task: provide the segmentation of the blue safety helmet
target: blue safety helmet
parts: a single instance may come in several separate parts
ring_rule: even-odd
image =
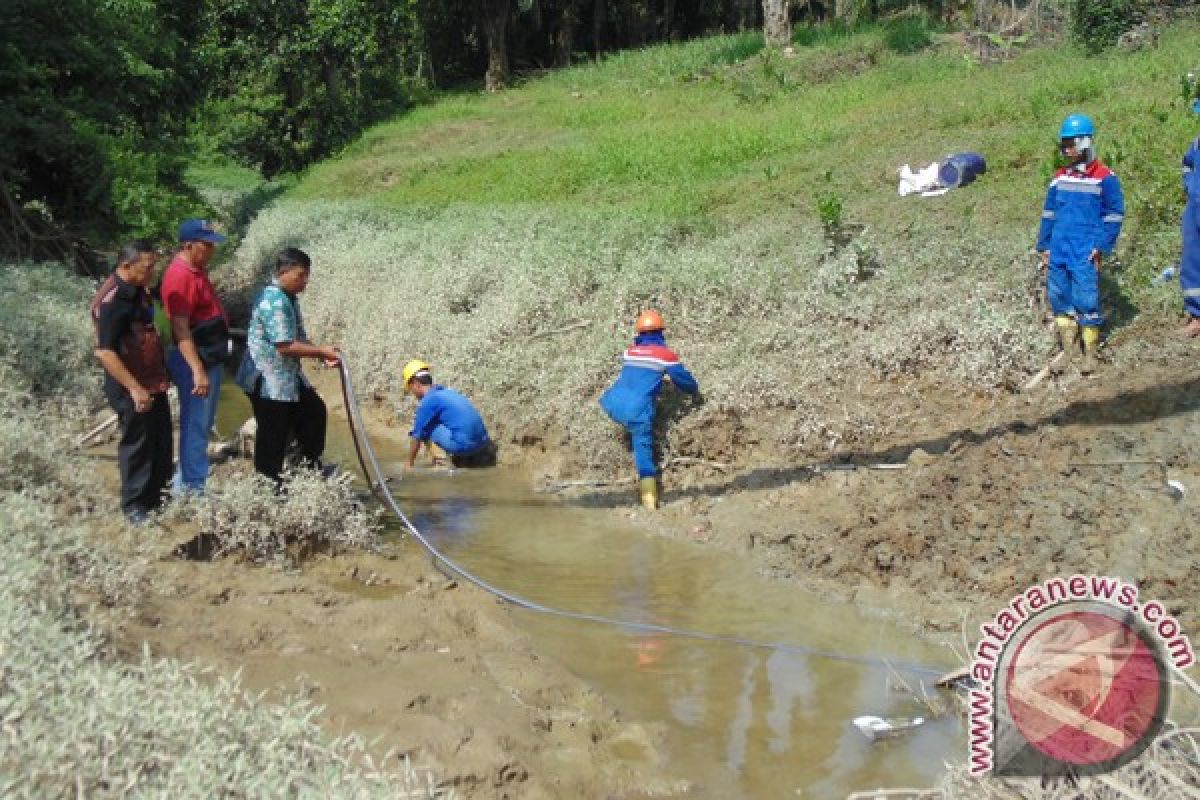
[[[1059,138],[1064,139],[1082,136],[1094,136],[1094,124],[1090,117],[1082,114],[1071,114],[1065,118],[1060,129]]]

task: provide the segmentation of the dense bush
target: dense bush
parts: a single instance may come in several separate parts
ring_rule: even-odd
[[[1070,0],[1070,31],[1073,39],[1093,53],[1115,45],[1121,34],[1133,27],[1141,20],[1145,5],[1145,0]]]
[[[261,171],[267,177],[301,168],[331,153],[372,122],[384,118],[409,104],[416,85],[420,39],[416,3],[381,3],[370,0],[317,0],[305,3],[280,3],[269,0],[207,0],[202,6],[203,29],[197,54],[210,74],[205,102],[196,116],[195,135],[200,142]]]
[[[182,214],[199,206],[182,184],[182,132],[197,91],[197,65],[186,45],[196,18],[189,5],[175,0],[114,0],[102,3],[74,0],[51,4],[34,0],[8,0],[0,6],[0,108],[0,221],[0,256],[23,258],[70,254],[70,244],[84,238],[98,245],[126,235],[156,236],[168,234]]]
[[[885,26],[884,41],[888,49],[898,53],[907,54],[917,52],[927,47],[933,42],[926,19],[920,16],[904,15],[888,21]]]

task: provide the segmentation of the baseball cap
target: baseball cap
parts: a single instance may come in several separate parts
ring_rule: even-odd
[[[190,218],[185,220],[180,224],[178,238],[181,243],[193,241],[204,241],[219,244],[226,241],[226,237],[216,232],[207,220]]]

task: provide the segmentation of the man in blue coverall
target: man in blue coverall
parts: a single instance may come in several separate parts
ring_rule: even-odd
[[[652,510],[658,506],[657,471],[653,450],[653,427],[656,409],[655,405],[665,375],[679,389],[689,394],[698,394],[698,383],[673,351],[665,345],[663,318],[657,311],[648,310],[641,313],[635,322],[636,335],[633,345],[624,351],[621,370],[616,381],[600,398],[600,405],[610,417],[629,431],[639,480],[640,499],[645,508]]]
[[[1100,305],[1099,274],[1104,256],[1111,255],[1121,229],[1124,213],[1124,200],[1119,180],[1113,172],[1096,158],[1093,143],[1095,133],[1093,121],[1083,114],[1071,114],[1063,121],[1059,134],[1061,151],[1070,164],[1058,170],[1049,187],[1042,214],[1037,249],[1048,272],[1047,291],[1055,319],[1059,342],[1065,355],[1056,362],[1054,371],[1060,373],[1079,350],[1077,339],[1081,328],[1084,358],[1080,371],[1085,375],[1094,372],[1097,366],[1096,352],[1103,322]]]
[[[415,359],[408,362],[403,369],[402,376],[407,391],[414,395],[418,401],[412,430],[408,467],[413,467],[423,442],[434,455],[434,463],[439,462],[434,446],[447,453],[455,467],[471,467],[494,466],[496,461],[496,449],[491,441],[481,416],[468,399],[459,392],[434,383],[429,364]]]
[[[1183,181],[1187,199],[1181,222],[1182,232],[1182,249],[1180,277],[1185,307],[1189,320],[1182,332],[1188,337],[1200,337],[1200,137],[1196,137],[1183,157]],[[1192,110],[1200,115],[1200,98],[1193,102]]]

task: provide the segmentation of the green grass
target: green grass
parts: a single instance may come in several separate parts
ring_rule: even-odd
[[[1068,47],[1035,49],[1004,65],[982,67],[951,45],[917,56],[898,55],[878,46],[880,29],[857,31],[832,28],[824,36],[796,34],[804,43],[794,58],[759,56],[757,36],[730,36],[649,48],[554,74],[498,96],[459,95],[372,129],[338,158],[311,169],[289,197],[297,199],[364,199],[385,209],[419,205],[548,206],[629,211],[675,221],[739,223],[793,202],[803,209],[813,208],[815,177],[831,170],[847,196],[847,217],[908,226],[920,203],[899,204],[893,194],[895,169],[904,162],[925,162],[965,148],[985,152],[993,169],[985,181],[947,201],[957,211],[974,205],[973,224],[1033,225],[1058,122],[1068,111],[1085,110],[1098,119],[1101,155],[1141,148],[1121,166],[1126,184],[1146,183],[1149,172],[1173,168],[1194,126],[1176,103],[1177,73],[1200,45],[1200,33],[1180,29],[1169,33],[1156,51],[1085,58]],[[912,37],[924,32],[897,21],[885,34]],[[842,67],[840,73],[826,74],[829,62]]]
[[[185,177],[189,185],[208,190],[236,191],[249,192],[257,188],[264,182],[258,171],[229,162],[213,161],[208,163],[195,164],[189,167]]]

